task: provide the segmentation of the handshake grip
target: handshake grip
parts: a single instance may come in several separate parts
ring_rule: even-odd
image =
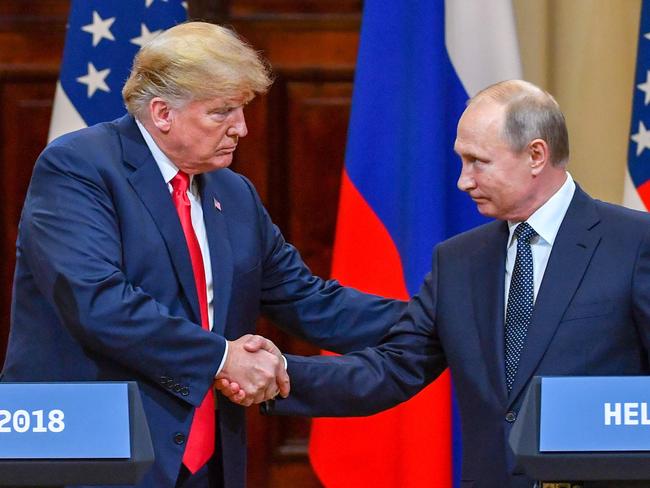
[[[223,368],[215,378],[214,387],[231,401],[242,406],[248,406],[261,403],[274,398],[279,395],[285,399],[290,393],[290,381],[285,366],[285,361],[280,351],[273,342],[261,336],[248,334],[234,341],[228,341],[228,354]]]

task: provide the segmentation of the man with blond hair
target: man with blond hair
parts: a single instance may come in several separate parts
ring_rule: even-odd
[[[592,199],[578,187],[566,169],[569,158],[569,142],[564,117],[553,97],[530,83],[512,79],[489,87],[471,99],[459,122],[455,147],[462,164],[457,186],[474,200],[480,213],[497,220],[451,238],[434,248],[432,269],[399,323],[386,335],[378,347],[340,357],[303,358],[287,356],[292,383],[291,396],[267,405],[276,413],[327,416],[368,415],[406,400],[435,379],[446,367],[450,369],[461,415],[463,452],[461,486],[480,488],[541,488],[546,484],[515,471],[508,438],[522,403],[523,395],[533,376],[650,375],[648,351],[650,344],[650,215]],[[556,486],[590,486],[573,480]]]
[[[129,113],[122,118],[65,135],[51,143],[36,161],[19,228],[10,338],[3,373],[3,381],[138,381],[157,460],[138,486],[150,488],[245,487],[245,409],[221,397],[213,387],[218,378],[239,388],[232,398],[246,405],[289,393],[289,382],[280,353],[272,343],[255,336],[255,347],[245,348],[261,311],[289,332],[331,350],[348,351],[377,342],[404,309],[404,304],[364,294],[313,276],[293,247],[285,242],[248,179],[228,169],[240,138],[248,135],[243,108],[258,94],[264,93],[271,83],[268,67],[253,49],[228,29],[207,23],[189,22],[170,29],[139,50],[122,93]]]

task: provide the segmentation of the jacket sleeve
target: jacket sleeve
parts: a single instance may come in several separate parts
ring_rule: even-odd
[[[303,261],[295,247],[285,241],[278,227],[274,225],[250,183],[246,181],[258,204],[261,234],[263,268],[261,298],[262,312],[282,329],[291,334],[327,350],[342,353],[353,351],[377,344],[391,326],[397,323],[406,307],[406,302],[363,293],[353,288],[341,286],[336,280],[324,280],[313,275]]]
[[[435,327],[436,275],[434,266],[433,272],[428,275],[418,294],[409,303],[407,311],[400,321],[391,329],[378,346],[338,357],[324,356],[306,358],[293,356],[288,357],[289,371],[292,384],[290,397],[267,403],[265,413],[316,416],[360,416],[369,415],[396,405],[410,398],[432,381],[446,368],[447,364]]]

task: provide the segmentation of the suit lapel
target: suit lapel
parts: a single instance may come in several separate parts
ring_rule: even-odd
[[[500,399],[504,404],[507,395],[505,383],[503,322],[504,308],[504,282],[506,249],[508,234],[507,224],[503,222],[494,222],[490,230],[491,234],[482,238],[482,244],[473,255],[471,263],[472,291],[472,300],[482,349],[491,382]]]
[[[597,227],[599,219],[593,200],[577,186],[575,194],[557,234],[537,297],[533,314],[510,397],[510,402],[514,402],[534,373],[581,281],[601,237]]]
[[[228,210],[227,204],[220,201],[215,188],[215,172],[202,175],[200,187],[203,215],[208,239],[213,280],[214,306],[214,326],[212,330],[224,336],[229,304],[233,274],[233,264],[232,253],[225,214]]]
[[[193,320],[200,325],[200,315],[198,305],[198,300],[191,262],[183,231],[174,206],[160,170],[144,141],[140,132],[133,118],[128,115],[121,119],[118,123],[123,150],[124,161],[135,169],[128,177],[129,182],[151,215],[162,236],[168,251],[179,282],[189,302],[194,315]]]

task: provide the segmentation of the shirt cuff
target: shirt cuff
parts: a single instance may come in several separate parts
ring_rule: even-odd
[[[217,371],[214,376],[218,376],[225,364],[226,358],[227,360],[228,350],[228,341],[225,341],[225,346],[224,353],[222,357],[222,359]],[[285,360],[285,370],[286,368],[286,358]]]

